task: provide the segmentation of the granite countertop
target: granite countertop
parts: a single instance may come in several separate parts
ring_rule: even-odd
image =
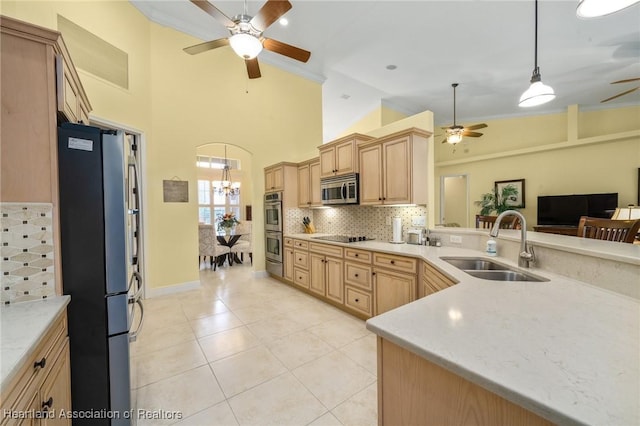
[[[44,336],[52,323],[59,314],[64,311],[70,300],[70,296],[61,296],[46,299],[0,306],[0,325],[1,329],[0,340],[0,389],[4,389],[12,380],[22,364],[33,352],[38,344]]]
[[[478,250],[453,247],[430,247],[370,241],[337,245],[424,258],[460,283],[452,287],[367,320],[367,328],[379,335],[557,424],[640,425],[640,301],[559,275],[535,269],[529,271],[550,280],[546,282],[502,282],[477,279],[441,260],[440,256],[485,256]],[[604,258],[618,257],[635,264],[634,249],[605,253]],[[538,243],[556,245],[556,239],[528,233]],[[586,248],[579,240],[566,251],[593,250],[592,244]],[[517,268],[516,262],[499,256],[498,261]],[[312,240],[310,235],[296,234],[289,237]]]

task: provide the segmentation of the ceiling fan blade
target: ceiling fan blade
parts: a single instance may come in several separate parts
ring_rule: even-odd
[[[268,0],[262,7],[254,17],[250,20],[250,24],[257,30],[261,32],[265,31],[267,28],[289,10],[293,7],[288,0]]]
[[[310,57],[311,53],[307,51],[291,45],[272,39],[265,38],[263,41],[264,48],[268,50],[291,58],[302,62],[306,63]]]
[[[447,142],[447,139],[444,139],[442,142],[443,144]]]
[[[183,49],[186,53],[193,55],[201,53],[210,50],[225,46],[229,44],[228,38],[222,38],[224,39],[219,39],[202,43],[188,47]]]
[[[249,79],[253,79],[260,78],[261,74],[259,64],[257,58],[252,58],[254,59],[249,59],[245,60],[245,62]]]
[[[627,83],[627,82],[638,81],[640,80],[640,77],[636,78],[634,78],[622,80],[611,82],[610,84]]]
[[[461,134],[464,136],[473,137],[479,137],[483,135],[483,133],[469,131],[465,131]]]
[[[639,89],[640,89],[640,85],[639,87],[634,88],[621,93],[606,99],[602,100],[601,103],[604,103],[617,98],[633,92]]]
[[[232,28],[236,25],[233,21],[217,8],[207,1],[205,0],[189,0],[194,4],[228,28]]]
[[[465,126],[465,130],[475,130],[484,128],[488,127],[487,124],[483,123],[479,123],[481,124],[478,124],[470,126]]]

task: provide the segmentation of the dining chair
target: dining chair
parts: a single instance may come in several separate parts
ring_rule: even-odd
[[[582,216],[579,222],[577,236],[579,237],[595,239],[618,242],[633,243],[640,229],[640,219],[634,220],[623,220],[607,219]]]
[[[232,250],[236,255],[240,254],[241,261],[244,261],[244,255],[246,252],[249,256],[251,264],[253,260],[252,255],[252,221],[244,221],[236,226],[236,232],[242,234],[239,239],[232,248]]]
[[[198,263],[200,264],[203,260],[206,262],[208,256],[212,269],[215,271],[220,263],[221,264],[230,252],[229,248],[221,245],[217,241],[214,225],[199,224],[199,258]]]
[[[492,229],[498,216],[480,215],[475,215],[476,224],[476,228],[487,229]],[[501,229],[520,229],[520,220],[515,216],[508,216],[504,217],[500,225]]]

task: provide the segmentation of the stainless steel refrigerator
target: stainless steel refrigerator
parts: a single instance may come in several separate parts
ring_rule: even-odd
[[[101,418],[76,418],[73,425],[131,425],[133,420],[130,415],[132,408],[129,342],[134,339],[142,323],[142,252],[140,220],[140,190],[135,141],[122,131],[106,131],[95,127],[66,123],[58,127],[59,200],[63,293],[71,296],[68,313],[71,366],[72,409],[79,414],[105,410]]]

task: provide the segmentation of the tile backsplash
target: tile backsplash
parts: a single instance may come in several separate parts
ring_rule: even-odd
[[[52,204],[44,203],[0,203],[0,240],[1,244],[0,251],[2,258],[0,273],[1,290],[0,299],[3,304],[14,303],[51,297],[55,296],[54,251],[52,231]]]
[[[403,238],[406,238],[406,230],[411,227],[412,216],[427,216],[427,206],[397,207],[379,207],[355,205],[355,206],[343,206],[325,209],[286,209],[284,214],[286,227],[284,233],[304,233],[302,222],[304,216],[311,217],[317,233],[324,233],[354,236],[365,236],[383,241],[390,241],[392,237],[392,226],[387,224],[387,218],[402,217]]]

